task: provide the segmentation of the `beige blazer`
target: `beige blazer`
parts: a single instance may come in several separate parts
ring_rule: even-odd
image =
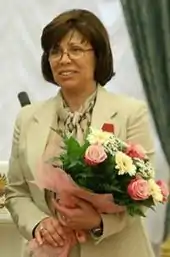
[[[24,107],[19,114],[15,126],[12,150],[10,161],[9,174],[9,184],[6,193],[6,205],[11,214],[14,221],[19,229],[20,233],[29,241],[32,237],[32,231],[36,224],[49,215],[51,215],[44,198],[44,193],[35,185],[34,180],[36,169],[36,162],[43,153],[54,117],[58,105],[57,96],[46,101],[28,106]],[[153,256],[143,224],[142,219],[138,217],[133,218],[125,214],[115,215],[102,215],[104,230],[103,236],[98,240],[90,239],[85,243],[74,248],[69,257],[151,257]],[[147,151],[149,156],[152,158],[154,151],[151,136],[151,132],[149,127],[147,107],[143,102],[124,96],[120,96],[109,93],[101,87],[99,87],[97,99],[92,116],[92,126],[100,129],[105,122],[114,124],[115,134],[123,140],[128,140],[132,142],[140,143]]]

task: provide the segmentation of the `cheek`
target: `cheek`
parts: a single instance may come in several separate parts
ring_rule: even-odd
[[[53,76],[56,72],[58,67],[57,66],[55,62],[51,60],[50,62],[49,60],[49,63],[51,70],[53,74]]]
[[[86,61],[85,59],[83,65],[82,70],[82,74],[85,74],[83,75],[89,78],[93,78],[92,79],[94,78],[95,69],[95,65],[93,61],[92,60],[88,60]]]
[[[60,82],[60,80],[58,76],[57,69],[58,71],[58,66],[55,62],[51,61],[51,63],[49,60],[49,63],[53,77],[55,82],[58,83]]]

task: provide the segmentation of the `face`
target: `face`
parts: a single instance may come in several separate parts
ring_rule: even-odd
[[[49,61],[55,82],[64,90],[71,89],[78,90],[83,89],[84,91],[86,85],[90,85],[94,84],[95,57],[93,49],[90,43],[84,40],[82,36],[79,32],[75,31],[70,31],[62,40],[59,45],[53,49],[50,53],[49,57]]]

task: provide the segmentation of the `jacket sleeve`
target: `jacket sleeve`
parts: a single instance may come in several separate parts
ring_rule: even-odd
[[[151,129],[149,125],[149,117],[147,108],[146,104],[142,102],[138,102],[134,107],[131,112],[131,114],[128,119],[127,126],[127,141],[134,143],[139,144],[146,150],[147,154],[151,161],[152,163],[154,160],[154,150],[153,141],[151,135]],[[113,235],[120,232],[125,228],[130,225],[133,224],[133,221],[140,218],[139,216],[133,217],[130,216],[126,213],[123,213],[119,214],[102,214],[103,228],[103,235],[95,242],[98,243],[109,236]]]
[[[22,153],[21,153],[19,145],[20,143],[21,131],[22,117],[26,116],[28,115],[24,115],[27,107],[24,107],[20,114],[18,116],[15,123],[13,138],[12,149],[9,163],[8,180],[8,184],[6,188],[6,206],[10,213],[14,222],[17,226],[20,232],[25,239],[30,240],[32,237],[32,233],[35,226],[44,218],[49,216],[44,213],[35,205],[33,201],[30,193],[29,188],[23,174],[23,170],[21,164]]]

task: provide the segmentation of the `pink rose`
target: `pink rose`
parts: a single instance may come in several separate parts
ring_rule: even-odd
[[[145,159],[146,157],[146,155],[144,149],[139,145],[131,144],[130,143],[126,149],[125,153],[132,158],[134,158]]]
[[[85,153],[85,161],[88,165],[93,166],[94,166],[101,163],[105,161],[107,157],[107,155],[103,146],[101,145],[90,145],[87,149]]]
[[[161,191],[161,192],[163,196],[163,202],[166,202],[168,198],[169,194],[168,186],[167,185],[164,181],[160,180],[159,180],[155,183],[160,187]]]
[[[140,177],[136,177],[138,178],[133,179],[129,184],[127,189],[128,193],[133,200],[143,200],[148,199],[149,195],[149,189],[148,182]]]

